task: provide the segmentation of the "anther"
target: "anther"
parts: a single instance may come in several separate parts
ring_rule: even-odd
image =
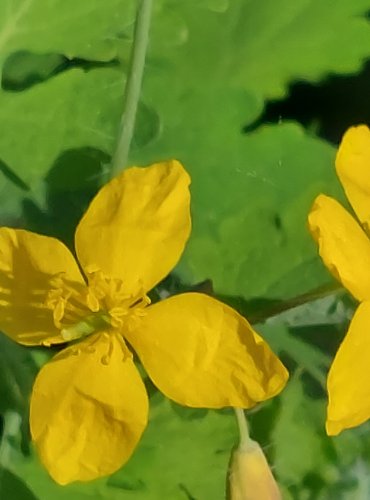
[[[110,360],[110,356],[106,355],[103,355],[101,358],[101,363],[106,366],[108,365]]]
[[[66,301],[61,297],[56,304],[53,311],[53,316],[54,320],[58,325],[64,316],[65,308]]]
[[[109,364],[113,351],[113,344],[110,338],[109,337],[108,344],[108,352],[101,357],[101,363],[106,366]]]
[[[117,337],[119,341],[122,351],[122,361],[126,361],[128,359],[133,359],[133,355],[131,351],[130,351],[121,335],[118,335]]]
[[[100,308],[99,300],[97,298],[90,289],[87,294],[86,301],[88,306],[90,310],[94,312],[98,312]]]

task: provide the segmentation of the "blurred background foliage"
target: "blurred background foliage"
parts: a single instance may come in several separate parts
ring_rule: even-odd
[[[155,0],[150,44],[130,163],[143,165],[173,156],[182,161],[192,176],[193,233],[183,258],[173,275],[158,287],[159,294],[175,293],[205,281],[215,294],[252,318],[263,317],[273,306],[332,282],[322,265],[306,228],[306,216],[313,199],[321,191],[344,199],[333,168],[335,148],[347,126],[370,122],[370,0]],[[132,0],[0,0],[0,168],[1,224],[24,228],[59,237],[72,247],[74,227],[92,197],[106,177],[117,136],[137,2]],[[6,500],[83,500],[87,499],[200,500],[223,500],[229,455],[237,437],[232,412],[184,409],[163,399],[150,384],[151,404],[150,424],[136,453],[127,465],[111,477],[89,483],[61,487],[54,484],[40,464],[30,444],[27,423],[28,398],[37,369],[53,354],[50,350],[21,348],[2,335],[0,339],[0,396],[1,434],[0,459],[0,498]],[[253,437],[262,444],[287,500],[369,500],[370,431],[367,424],[331,439],[325,437],[326,373],[355,307],[351,298],[340,293],[317,299],[269,319],[257,327],[289,367],[292,379],[282,395],[249,413]]]

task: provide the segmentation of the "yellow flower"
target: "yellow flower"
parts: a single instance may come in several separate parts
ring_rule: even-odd
[[[53,478],[62,485],[76,480],[85,481],[113,473],[129,459],[147,424],[148,400],[145,388],[133,361],[131,349],[136,352],[152,381],[166,396],[183,405],[213,408],[232,406],[247,408],[278,393],[286,383],[288,372],[244,318],[231,308],[208,296],[196,293],[184,293],[147,307],[151,303],[146,293],[168,274],[180,257],[191,230],[189,176],[178,161],[169,161],[143,168],[131,167],[102,188],[90,205],[76,229],[75,248],[79,266],[69,250],[59,240],[21,230],[0,228],[0,328],[16,341],[26,345],[51,345],[73,340],[80,340],[63,350],[40,370],[33,388],[30,411],[31,434],[42,461]]]
[[[358,222],[334,199],[321,194],[316,199],[309,217],[309,225],[313,236],[319,245],[319,252],[325,264],[332,273],[354,297],[361,302],[350,324],[349,329],[335,357],[328,376],[328,389],[329,399],[326,428],[329,435],[336,435],[344,429],[359,425],[370,417],[370,394],[369,390],[370,360],[370,244],[369,238],[370,218],[370,131],[365,125],[348,129],[344,136],[336,157],[336,170],[347,197],[357,217]]]

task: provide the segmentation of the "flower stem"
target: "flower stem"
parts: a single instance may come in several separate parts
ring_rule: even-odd
[[[234,408],[235,416],[236,414],[236,419],[238,424],[240,440],[238,449],[244,451],[242,450],[246,450],[249,447],[251,439],[250,438],[248,426],[244,411],[243,409],[239,408]]]
[[[2,435],[1,439],[0,450],[0,478],[1,480],[2,469],[8,466],[10,458],[11,450],[11,446],[9,441],[16,436],[19,431],[21,424],[21,418],[19,414],[13,411],[7,411],[4,416],[4,426]]]
[[[124,108],[121,120],[118,143],[112,160],[111,171],[111,177],[115,176],[126,166],[130,147],[134,131],[136,116],[141,89],[144,68],[149,36],[149,32],[153,0],[140,0],[136,18],[133,43],[124,99]]]
[[[280,301],[262,310],[248,315],[248,319],[252,325],[253,324],[261,323],[272,317],[309,302],[335,294],[343,293],[346,291],[340,283],[330,283],[330,284],[322,286],[308,292],[285,301]]]

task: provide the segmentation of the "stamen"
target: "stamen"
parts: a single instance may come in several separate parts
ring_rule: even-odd
[[[134,308],[141,303],[143,299],[141,297],[137,299],[134,303],[129,306],[131,310],[132,309]]]
[[[54,321],[56,324],[60,324],[60,322],[62,319],[64,315],[65,311],[66,300],[62,298],[60,298],[56,304],[55,308],[54,306],[53,315]]]
[[[91,311],[95,312],[99,311],[100,307],[99,300],[91,290],[89,290],[86,298],[87,304]]]
[[[126,361],[128,359],[133,359],[133,355],[129,348],[127,347],[126,343],[120,334],[117,337],[119,342],[121,346],[122,352],[123,354],[122,361]]]
[[[137,309],[135,312],[136,316],[141,317],[146,316],[147,312],[143,309]]]
[[[108,337],[111,333],[111,329],[116,329],[124,334],[124,329],[132,330],[137,324],[141,317],[146,314],[145,307],[150,304],[150,298],[145,294],[142,284],[134,294],[126,294],[123,280],[106,277],[99,269],[91,268],[87,273],[88,282],[87,286],[66,280],[64,274],[60,273],[52,277],[50,281],[52,289],[47,293],[46,307],[52,309],[54,322],[57,328],[61,330],[61,334],[64,340],[68,342],[88,336],[99,331],[110,330]]]
[[[113,351],[113,344],[110,340],[108,343],[108,353],[102,356],[101,359],[101,363],[106,366],[109,365]]]

